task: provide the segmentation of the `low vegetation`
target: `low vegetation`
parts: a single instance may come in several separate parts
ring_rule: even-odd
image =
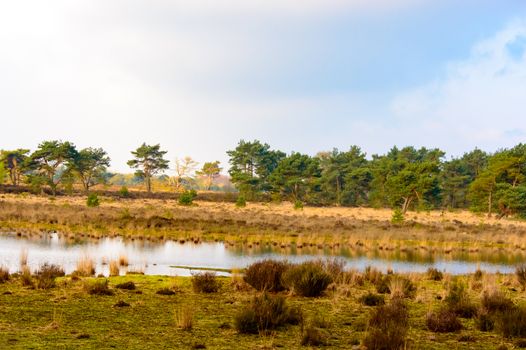
[[[250,348],[269,348],[301,349],[312,347],[335,349],[365,348],[370,349],[489,349],[517,347],[526,334],[525,298],[515,275],[484,275],[482,291],[469,288],[473,276],[460,276],[439,281],[428,278],[428,274],[412,275],[384,274],[372,268],[363,273],[344,269],[344,277],[337,277],[336,268],[329,269],[330,263],[319,262],[315,271],[324,271],[335,281],[317,298],[308,298],[285,291],[259,291],[252,287],[238,289],[239,277],[213,277],[221,287],[215,293],[204,293],[194,288],[195,277],[175,277],[133,275],[104,278],[64,276],[61,267],[45,264],[33,274],[13,273],[0,287],[0,348],[29,348],[72,347],[82,349],[125,347],[129,349],[155,348],[160,344],[169,348],[243,349]],[[415,287],[412,298],[403,297],[400,293],[381,295],[375,293],[377,283],[387,276],[396,281],[410,280]],[[458,305],[476,305],[474,320],[459,318]],[[47,290],[36,287],[38,278],[54,281]],[[286,273],[304,264],[287,264]],[[280,266],[266,260],[266,266]],[[118,325],[119,331],[107,332]],[[25,280],[35,280],[35,287]]]

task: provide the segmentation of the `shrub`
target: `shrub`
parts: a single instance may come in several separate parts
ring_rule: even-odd
[[[448,308],[442,308],[437,311],[428,313],[426,317],[426,324],[429,330],[441,333],[454,332],[458,331],[462,329],[462,325],[458,319],[456,313],[452,310]]]
[[[103,295],[110,296],[114,294],[114,292],[110,289],[109,288],[108,280],[106,279],[101,280],[97,279],[90,281],[86,281],[84,285],[84,288],[88,294],[93,295]]]
[[[454,312],[458,316],[466,318],[470,318],[476,315],[477,309],[475,305],[470,300],[465,288],[464,284],[457,282],[452,282],[449,287],[448,294],[445,299],[445,301],[450,311]]]
[[[0,283],[4,283],[8,281],[10,277],[10,275],[8,269],[4,267],[0,267]]]
[[[385,301],[384,296],[378,294],[374,294],[369,292],[368,294],[364,295],[359,299],[361,303],[367,306],[375,306],[384,305]]]
[[[389,304],[377,307],[372,311],[367,332],[362,344],[369,350],[380,350],[403,349],[406,343],[405,339],[408,331],[408,323],[409,317],[407,308],[402,299],[393,299]]]
[[[293,324],[298,322],[298,309],[290,309],[286,304],[285,298],[281,296],[274,296],[266,293],[255,297],[250,304],[241,310],[234,318],[235,327],[239,333],[251,333],[264,332],[275,329],[286,324]]]
[[[135,290],[136,288],[136,286],[134,282],[132,281],[128,281],[116,285],[115,287],[118,289],[131,290]]]
[[[39,269],[36,273],[37,283],[37,288],[42,289],[47,289],[55,287],[55,280],[57,277],[61,277],[65,275],[64,270],[59,266],[51,264],[45,263]]]
[[[178,202],[180,205],[189,206],[193,204],[193,202],[197,195],[197,192],[194,190],[185,190],[185,191],[181,193],[179,197]]]
[[[241,194],[237,197],[235,205],[239,208],[246,207],[246,200],[244,195]]]
[[[407,278],[401,276],[397,276],[387,275],[377,279],[375,286],[378,293],[385,294],[389,293],[394,297],[410,298],[414,297],[416,290],[416,286]]]
[[[494,315],[490,314],[487,310],[482,309],[480,309],[475,320],[476,327],[481,331],[486,332],[491,331],[494,329],[495,325],[495,319]]]
[[[252,264],[247,268],[244,277],[244,281],[259,291],[279,292],[285,289],[282,283],[282,276],[289,266],[288,262],[272,260],[263,260]]]
[[[302,334],[301,345],[306,346],[315,346],[315,347],[327,344],[327,339],[328,337],[325,331],[315,326],[309,325],[303,330]]]
[[[294,203],[294,209],[297,210],[302,210],[304,206],[302,201],[298,200],[297,199]]]
[[[130,196],[128,188],[126,186],[122,186],[119,191],[119,196],[123,198],[128,198]]]
[[[399,224],[404,222],[405,218],[403,212],[399,209],[398,208],[393,211],[393,212],[391,220],[391,223],[395,224]]]
[[[98,207],[100,204],[100,202],[97,194],[95,193],[90,193],[87,198],[87,199],[86,203],[88,207]]]
[[[202,273],[193,274],[192,279],[192,284],[194,292],[203,293],[213,293],[218,291],[220,286],[215,273],[211,272],[204,272]]]
[[[498,319],[498,328],[504,337],[509,338],[521,338],[526,337],[526,307],[515,307],[500,314],[500,316]]]
[[[294,265],[283,274],[283,279],[285,286],[287,286],[299,295],[306,297],[316,297],[322,294],[332,281],[331,277],[323,268],[320,263],[310,262],[305,262],[298,265]]]
[[[523,290],[526,290],[526,264],[524,264],[520,266],[517,266],[515,273],[518,281],[520,284]]]
[[[430,267],[429,269],[428,267],[427,274],[429,279],[435,281],[441,281],[443,278],[443,273],[437,269],[435,268]]]
[[[512,300],[505,296],[503,292],[497,289],[488,290],[484,291],[481,300],[482,307],[489,313],[506,312],[514,308],[514,304],[513,304]]]
[[[161,295],[174,295],[175,293],[172,289],[168,288],[162,288],[158,290],[157,289],[156,294]]]

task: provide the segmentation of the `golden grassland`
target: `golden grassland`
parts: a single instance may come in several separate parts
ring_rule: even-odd
[[[234,316],[258,293],[235,277],[219,277],[219,291],[215,293],[198,293],[193,290],[190,277],[174,277],[131,275],[109,278],[109,285],[112,295],[89,295],[85,284],[104,278],[73,278],[69,276],[58,278],[55,287],[50,289],[34,289],[23,284],[22,276],[12,275],[8,281],[0,284],[0,348],[19,349],[106,349],[110,348],[145,349],[304,349],[310,346],[301,346],[302,325],[287,325],[265,334],[246,335],[238,333],[234,326]],[[305,325],[315,320],[326,337],[325,349],[362,349],[361,343],[367,331],[369,316],[375,307],[362,305],[359,298],[369,292],[376,292],[374,285],[357,273],[353,278],[333,285],[319,298],[300,297],[283,291],[287,304],[301,309]],[[417,287],[415,296],[407,301],[409,312],[409,330],[406,341],[407,349],[512,349],[517,340],[505,338],[496,331],[486,332],[479,331],[473,319],[461,319],[463,330],[450,333],[433,333],[426,326],[426,315],[441,306],[453,277],[447,276],[441,281],[430,280],[426,274],[412,274],[407,276]],[[468,294],[475,304],[479,304],[482,291],[488,288],[497,288],[518,305],[525,305],[526,296],[512,275],[484,275],[479,279],[472,275],[454,278],[468,287]],[[137,287],[133,290],[117,289],[115,285],[132,281]],[[160,289],[173,291],[172,295],[156,294]]]
[[[0,229],[26,235],[32,235],[47,231],[56,231],[70,237],[85,236],[97,239],[103,236],[122,236],[127,238],[159,240],[168,239],[198,242],[202,240],[223,241],[230,245],[241,244],[252,246],[267,244],[284,248],[293,245],[298,248],[307,247],[349,247],[353,248],[390,250],[407,248],[435,252],[446,252],[459,251],[476,252],[480,249],[493,249],[501,251],[526,251],[526,222],[513,219],[497,219],[464,211],[437,211],[409,212],[402,224],[391,224],[392,211],[387,209],[333,207],[329,208],[307,207],[296,211],[290,203],[248,203],[246,207],[240,209],[230,202],[197,201],[191,206],[180,206],[175,200],[157,199],[119,199],[112,197],[101,197],[100,207],[88,208],[84,197],[49,197],[24,194],[2,194],[0,198]]]

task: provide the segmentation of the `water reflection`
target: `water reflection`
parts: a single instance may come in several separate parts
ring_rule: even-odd
[[[242,268],[255,261],[265,258],[286,259],[296,262],[327,257],[337,257],[345,259],[349,267],[362,270],[367,266],[373,266],[382,270],[390,268],[397,272],[423,272],[432,266],[453,274],[461,274],[473,272],[478,268],[491,272],[512,272],[515,265],[526,261],[526,255],[523,251],[475,250],[455,250],[447,254],[437,254],[425,247],[415,247],[388,250],[382,249],[350,248],[345,245],[331,248],[318,246],[298,247],[292,245],[283,248],[269,245],[231,245],[220,243],[193,243],[187,242],[183,244],[174,241],[154,242],[147,240],[125,240],[118,238],[89,239],[85,238],[66,238],[55,233],[26,237],[18,237],[14,234],[0,234],[0,265],[8,267],[11,272],[18,271],[21,251],[28,251],[28,265],[33,269],[46,262],[62,265],[68,274],[74,271],[79,258],[87,255],[95,261],[97,274],[109,275],[108,261],[117,259],[122,255],[127,256],[129,262],[128,271],[139,271],[153,275],[188,275],[193,271],[186,269],[177,269],[170,266],[188,266],[218,268]]]

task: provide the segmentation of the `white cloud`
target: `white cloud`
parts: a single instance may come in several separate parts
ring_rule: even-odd
[[[410,139],[419,139],[422,143],[439,145],[457,154],[476,147],[492,150],[502,147],[508,147],[524,141],[526,113],[526,40],[526,22],[518,19],[493,36],[474,45],[469,58],[463,61],[449,63],[444,77],[397,96],[392,103],[392,111],[395,117],[394,121],[402,129],[406,127],[405,135],[415,134]]]

